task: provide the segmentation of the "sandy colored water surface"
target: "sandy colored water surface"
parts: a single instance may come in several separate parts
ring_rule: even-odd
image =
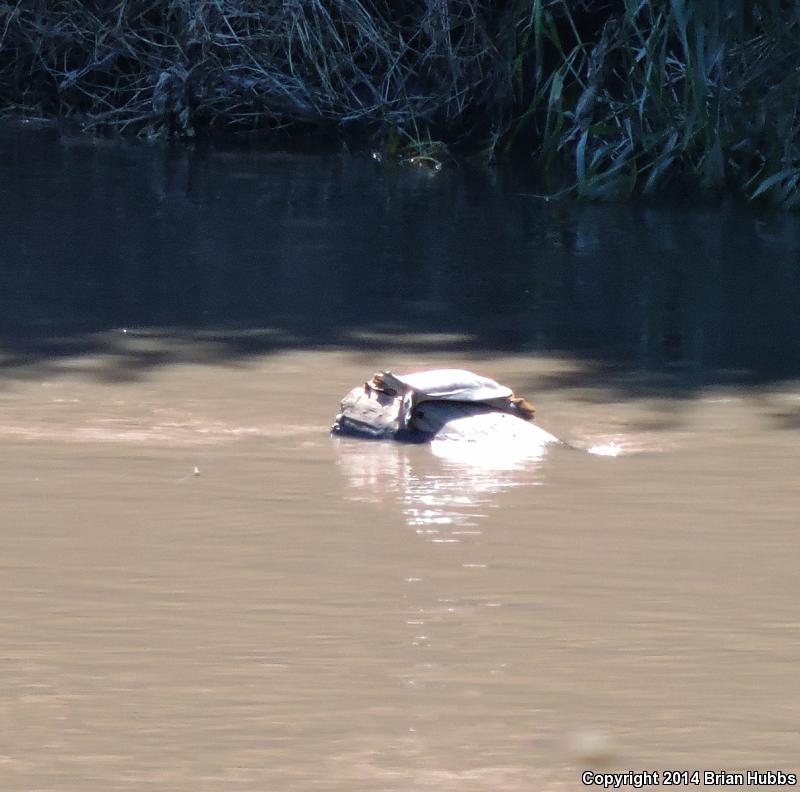
[[[800,633],[797,551],[800,387],[791,382],[757,390],[705,387],[682,393],[633,387],[630,379],[583,385],[580,363],[544,358],[382,354],[330,351],[255,356],[232,366],[192,359],[118,376],[113,358],[78,358],[14,369],[0,387],[0,789],[50,791],[205,790],[578,790],[582,769],[799,769]],[[558,448],[538,462],[467,464],[434,456],[429,449],[333,439],[326,434],[340,395],[384,364],[401,370],[456,364],[502,379],[535,401],[541,426],[583,448],[614,443],[623,451],[613,459]]]

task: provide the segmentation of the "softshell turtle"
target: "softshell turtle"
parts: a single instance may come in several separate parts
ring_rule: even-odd
[[[514,395],[510,387],[504,386],[493,380],[462,369],[435,369],[403,375],[396,375],[389,371],[379,373],[373,376],[373,381],[385,389],[393,389],[398,392],[406,390],[413,391],[429,400],[436,400],[478,402],[509,398]]]
[[[538,447],[559,440],[532,423],[534,409],[527,401],[514,395],[513,390],[490,379],[462,369],[438,369],[397,376],[389,371],[378,373],[361,387],[355,388],[345,396],[332,432],[366,437],[394,439],[409,442],[425,442],[433,440],[459,440],[477,442],[510,440],[516,445],[527,442]]]
[[[399,415],[399,429],[412,429],[420,417],[420,405],[424,403],[449,402],[478,405],[481,412],[491,411],[512,412],[525,419],[533,418],[534,408],[523,399],[515,397],[511,389],[493,380],[463,369],[437,369],[402,375],[396,375],[389,371],[373,375],[372,387],[402,398],[402,406]]]

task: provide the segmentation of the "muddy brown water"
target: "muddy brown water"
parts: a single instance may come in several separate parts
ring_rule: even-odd
[[[31,124],[0,129],[0,788],[12,792],[201,792],[578,790],[581,770],[800,770],[800,587],[797,549],[800,455],[800,219],[790,214],[759,215],[735,206],[591,206],[539,201],[515,171],[453,168],[437,176],[347,155],[316,157],[252,150],[180,149],[67,136]],[[491,446],[472,453],[330,438],[328,430],[342,395],[379,369],[409,370],[459,365],[506,382],[536,404],[539,424],[575,446],[522,462]]]
[[[581,371],[579,362],[524,355],[477,359],[460,355],[294,351],[227,366],[186,361],[132,382],[103,382],[103,357],[63,361],[47,371],[21,369],[0,393],[0,564],[1,787],[10,790],[412,790],[579,790],[581,769],[797,768],[800,642],[797,562],[800,450],[785,422],[800,402],[800,383],[788,382],[767,389],[705,388],[685,398],[620,396],[615,387],[530,389],[537,380]],[[528,389],[544,427],[582,447],[616,444],[621,455],[608,458],[560,448],[526,464],[439,458],[427,448],[331,438],[326,432],[340,395],[388,358],[398,370],[457,363]],[[305,387],[324,380],[324,394]]]

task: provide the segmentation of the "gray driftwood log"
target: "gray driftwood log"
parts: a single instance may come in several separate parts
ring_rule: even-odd
[[[463,370],[438,370],[401,376],[386,372],[375,375],[372,380],[352,390],[345,396],[333,427],[334,433],[377,439],[391,439],[407,442],[428,442],[434,440],[453,440],[477,443],[490,442],[495,445],[506,441],[517,447],[528,442],[534,449],[552,443],[559,443],[558,439],[532,422],[533,409],[525,400],[515,397],[511,390],[493,381]]]

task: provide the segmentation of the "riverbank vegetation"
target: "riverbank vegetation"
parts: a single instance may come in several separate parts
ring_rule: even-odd
[[[0,100],[5,113],[76,119],[86,130],[115,130],[187,138],[252,130],[309,131],[370,141],[392,156],[403,149],[423,154],[431,144],[498,157],[520,154],[532,157],[544,182],[558,192],[599,200],[654,194],[673,185],[687,189],[732,190],[752,199],[790,208],[800,206],[800,6],[777,0],[719,0],[715,3],[675,0],[506,0],[119,0],[115,3],[32,0],[0,3]]]

